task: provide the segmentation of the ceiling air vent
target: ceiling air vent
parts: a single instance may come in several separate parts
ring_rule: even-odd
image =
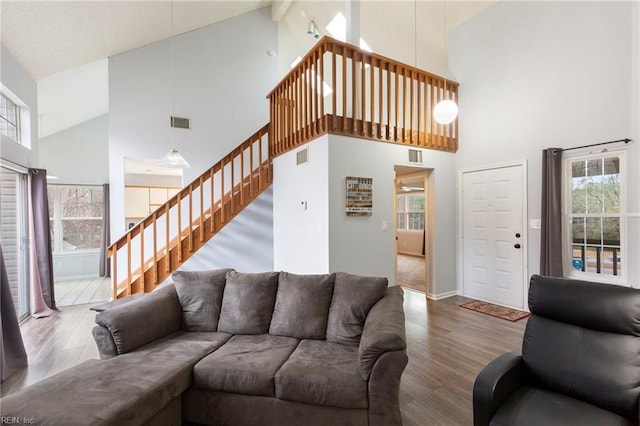
[[[411,163],[422,164],[422,152],[421,150],[409,149],[408,152],[408,162]]]
[[[296,165],[300,165],[308,162],[308,148],[306,148],[296,152]]]
[[[188,118],[178,117],[173,117],[172,115],[171,120],[171,127],[185,129],[190,129],[190,121]]]

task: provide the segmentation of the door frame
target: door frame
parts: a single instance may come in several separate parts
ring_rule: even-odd
[[[528,228],[528,164],[526,159],[522,160],[506,162],[482,166],[472,167],[458,170],[458,201],[457,199],[458,223],[457,260],[457,275],[458,279],[457,286],[458,294],[464,296],[464,226],[463,209],[464,205],[463,182],[464,174],[469,173],[520,166],[522,171],[522,222],[523,226],[522,233],[522,280],[523,292],[522,309],[528,311],[528,283],[529,279],[528,256],[528,247],[529,239]]]
[[[434,216],[432,211],[432,207],[435,203],[434,196],[435,191],[433,186],[434,184],[432,175],[433,169],[428,167],[411,165],[407,166],[416,170],[413,172],[404,174],[401,176],[411,176],[422,177],[424,187],[423,191],[425,198],[425,215],[424,219],[425,225],[424,239],[423,243],[425,248],[425,294],[426,298],[433,299],[432,287],[433,277],[433,236]],[[396,166],[406,166],[397,163],[394,167],[393,194],[393,219],[394,241],[394,283],[397,283],[398,271],[397,215],[397,186],[398,176]]]

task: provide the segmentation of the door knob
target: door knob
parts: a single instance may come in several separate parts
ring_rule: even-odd
[[[520,249],[521,247],[522,246],[518,243],[517,243],[513,246],[517,249]]]

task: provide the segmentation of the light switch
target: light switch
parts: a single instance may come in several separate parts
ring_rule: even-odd
[[[388,229],[388,222],[387,220],[383,220],[382,222],[381,229],[383,231],[387,231]]]
[[[307,201],[301,201],[300,206],[301,210],[306,211],[308,207],[308,205]]]
[[[530,219],[529,222],[529,228],[532,229],[540,229],[541,227],[541,223],[540,219]]]

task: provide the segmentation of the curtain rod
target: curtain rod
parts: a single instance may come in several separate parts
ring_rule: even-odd
[[[563,149],[563,151],[568,151],[578,149],[587,148],[597,146],[610,144],[615,143],[623,142],[627,144],[632,141],[631,139],[627,138],[623,139],[617,140],[612,141],[597,143],[586,145],[569,148]]]

